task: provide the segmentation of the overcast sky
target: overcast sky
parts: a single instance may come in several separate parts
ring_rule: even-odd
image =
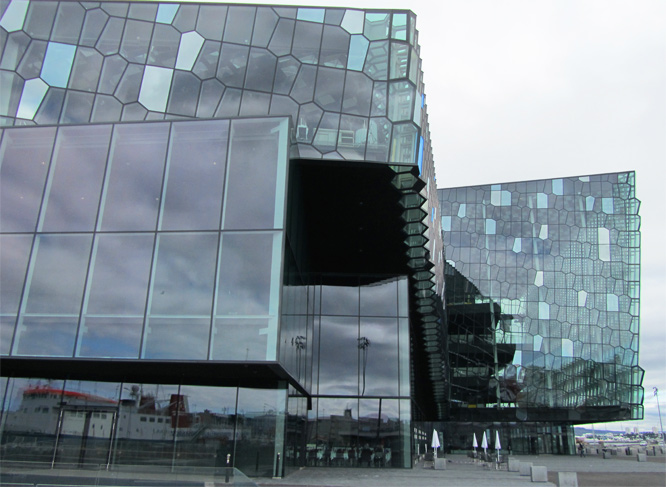
[[[409,8],[416,13],[438,188],[635,170],[642,225],[641,348],[640,365],[645,368],[645,422],[624,422],[623,427],[658,427],[657,404],[651,388],[658,387],[666,421],[666,324],[662,305],[666,297],[666,199],[666,43],[666,3],[662,0],[613,1],[609,0],[410,0],[348,0],[330,1],[312,0],[285,4],[371,8]]]

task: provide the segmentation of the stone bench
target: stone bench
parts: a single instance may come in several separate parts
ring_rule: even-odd
[[[543,466],[531,466],[531,482],[548,482],[548,474],[547,467]]]

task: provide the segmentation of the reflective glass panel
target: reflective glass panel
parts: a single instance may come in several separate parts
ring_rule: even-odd
[[[166,111],[166,108],[174,70],[170,69],[147,65],[145,68],[138,99],[148,110],[160,112]]]
[[[320,41],[322,34],[322,25],[317,23],[307,22],[297,22],[294,34],[294,39],[291,51],[294,57],[304,63],[313,64],[318,64]]]
[[[23,26],[29,4],[29,0],[13,0],[7,7],[0,21],[0,25],[9,32],[13,32],[21,29]]]
[[[360,394],[393,396],[399,394],[399,383],[398,334],[397,319],[391,318],[361,317],[359,347],[360,357],[359,361],[360,373]]]
[[[249,45],[251,39],[256,7],[235,6],[231,6],[228,11],[227,20],[224,33],[224,41],[234,43]]]
[[[42,80],[38,78],[34,78],[25,82],[23,89],[16,116],[18,118],[33,119],[48,89],[48,85]]]
[[[132,20],[127,20],[120,49],[121,55],[130,62],[142,64],[146,62],[147,54],[154,23]]]
[[[181,35],[181,37],[176,64],[176,69],[191,70],[204,42],[204,38],[196,32],[189,32]]]
[[[318,394],[334,394],[359,395],[359,356],[361,356],[361,347],[362,343],[359,339],[358,317],[343,317],[321,316],[319,373]]]
[[[217,5],[202,5],[200,8],[199,16],[197,20],[197,32],[201,34],[204,38],[218,41],[222,40],[223,31],[223,27],[225,23],[227,12],[227,6]]]
[[[170,25],[164,25],[156,24],[154,30],[148,56],[148,64],[168,68],[174,68],[178,51],[178,47],[181,34],[174,28]]]
[[[360,35],[352,35],[349,46],[349,54],[348,58],[347,69],[359,71],[363,70],[365,60],[369,45],[369,41],[364,37]]]
[[[52,163],[39,227],[40,231],[89,231],[94,230],[112,126],[101,126],[64,127],[59,131],[56,143],[57,148]]]
[[[3,269],[0,273],[0,315],[15,315],[17,314],[27,268],[29,254],[32,243],[32,236],[28,235],[0,235],[0,269]]]
[[[76,356],[81,357],[115,358],[138,359],[144,318],[112,317],[87,317],[82,319]]]
[[[93,92],[97,91],[98,81],[102,66],[103,58],[99,52],[91,48],[78,47],[73,66],[72,76],[70,80],[69,87],[73,89]]]
[[[245,88],[252,90],[271,92],[273,87],[273,82],[275,74],[275,69],[277,61],[276,57],[266,50],[262,49],[252,48],[250,52],[245,83]]]
[[[154,230],[157,222],[157,211],[159,207],[163,172],[169,125],[162,124],[119,125],[115,127],[109,164],[98,225],[98,230]]]
[[[208,356],[208,346],[210,330],[210,318],[205,318],[181,317],[177,318],[148,318],[146,326],[142,358],[147,359],[190,360],[206,360]]]
[[[49,42],[41,72],[41,78],[47,83],[52,86],[66,88],[74,58],[76,50],[76,46],[72,45],[53,42]]]
[[[76,44],[79,38],[80,31],[82,26],[85,12],[84,8],[79,3],[61,2],[59,6],[50,40],[72,44]]]
[[[175,123],[172,130],[162,211],[160,219],[160,230],[199,230],[219,228],[226,158],[229,121],[210,121],[212,122]],[[197,154],[197,158],[192,158],[192,154]]]
[[[270,319],[262,318],[217,318],[215,322],[212,338],[211,355],[211,360],[230,361],[264,361],[276,353],[268,351],[269,338],[268,333],[275,328],[270,326]],[[274,339],[269,341],[274,343]]]
[[[0,150],[0,229],[4,232],[31,232],[35,230],[44,187],[49,167],[55,134],[55,127],[33,128],[29,130],[14,129],[5,131]]]

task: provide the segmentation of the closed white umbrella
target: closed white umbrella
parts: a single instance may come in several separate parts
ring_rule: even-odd
[[[439,437],[438,433],[436,429],[433,429],[433,433],[431,445],[434,450],[434,454],[436,458],[437,456],[437,449],[441,446],[440,444]]]
[[[488,444],[486,434],[486,433],[484,430],[481,447],[484,449],[484,456],[483,460],[486,461],[487,459],[487,452]]]
[[[497,430],[496,434],[495,447],[496,450],[501,450],[501,446],[499,432]]]
[[[473,448],[477,449],[476,448],[478,447],[478,443],[474,432],[473,434]]]

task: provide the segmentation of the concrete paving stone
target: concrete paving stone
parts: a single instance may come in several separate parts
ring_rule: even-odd
[[[548,469],[544,466],[534,466],[534,464],[531,468],[531,482],[548,482]]]
[[[531,474],[531,468],[534,464],[531,462],[521,461],[519,467],[519,472],[521,476],[530,476]]]
[[[557,472],[558,476],[557,485],[559,487],[579,487],[578,484],[577,472]]]

